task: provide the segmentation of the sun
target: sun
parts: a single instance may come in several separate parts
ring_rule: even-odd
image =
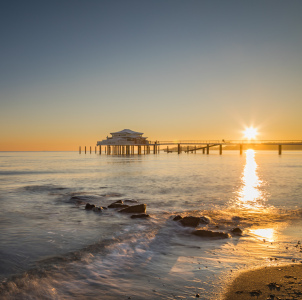
[[[253,127],[248,127],[250,128],[247,128],[243,131],[244,135],[245,138],[250,139],[255,139],[258,134],[258,133],[257,129]]]

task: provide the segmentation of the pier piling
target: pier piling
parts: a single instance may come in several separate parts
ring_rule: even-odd
[[[278,145],[279,147],[278,146],[279,150],[279,155],[283,154],[282,153],[282,145]]]

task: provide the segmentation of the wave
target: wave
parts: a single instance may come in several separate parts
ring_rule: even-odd
[[[30,192],[35,192],[40,193],[47,192],[47,193],[55,191],[65,191],[70,189],[62,186],[61,186],[50,184],[46,184],[44,185],[30,185],[22,187],[18,190]]]
[[[211,229],[219,229],[228,231],[235,227],[239,227],[244,230],[255,226],[267,227],[273,224],[285,222],[286,223],[291,222],[297,220],[301,220],[302,214],[302,209],[292,209],[276,208],[270,207],[272,208],[263,209],[260,211],[245,210],[241,209],[229,208],[224,209],[202,210],[194,210],[182,212],[179,211],[174,213],[174,215],[189,216],[207,217],[211,221],[206,225],[201,225]]]
[[[171,266],[177,263],[177,252],[203,251],[201,246],[207,243],[199,244],[190,232],[190,228],[183,227],[179,223],[171,220],[175,213],[163,213],[151,214],[152,219],[126,222],[125,217],[118,214],[113,215],[119,219],[119,224],[112,225],[106,238],[69,253],[40,260],[35,267],[22,274],[10,278],[0,285],[0,299],[15,299],[19,297],[23,299],[37,299],[41,298],[58,299],[86,298],[91,299],[102,293],[104,299],[115,299],[119,296],[125,296],[126,289],[138,291],[139,287],[130,286],[129,282],[143,276],[153,276],[159,272],[161,277],[169,274],[170,268],[165,269],[163,262],[166,263],[166,259],[170,261]],[[210,223],[203,226],[217,230],[227,230],[237,226],[244,229],[256,224],[268,225],[269,222],[284,221],[292,220],[301,218],[302,210],[269,209],[258,213],[247,211],[237,210],[232,208],[224,209],[184,211],[178,212],[183,216],[189,215],[206,216],[210,219]],[[158,294],[158,299],[170,299],[162,294]],[[151,295],[139,298],[151,299]],[[227,241],[219,241],[219,243],[227,243]],[[112,215],[107,217],[112,219]]]
[[[47,258],[36,263],[35,267],[21,274],[13,276],[9,278],[0,284],[0,299],[15,299],[19,297],[21,299],[34,299],[47,298],[52,299],[69,298],[73,298],[72,293],[76,293],[75,297],[90,298],[86,295],[95,292],[99,293],[99,290],[94,290],[95,286],[89,287],[89,283],[96,272],[108,280],[108,276],[101,273],[108,273],[112,281],[111,273],[115,270],[118,274],[118,269],[123,262],[131,263],[131,257],[140,252],[141,247],[139,246],[145,243],[149,243],[153,236],[152,233],[153,229],[149,227],[148,231],[146,227],[138,226],[125,227],[120,230],[115,230],[112,236],[89,245],[79,250],[68,253],[64,255]],[[75,292],[79,285],[82,285],[85,290]],[[103,289],[107,288],[104,282],[98,282],[99,287],[103,283]],[[96,265],[101,264],[103,268],[100,270]],[[73,287],[74,282],[78,283]],[[145,231],[141,231],[144,227]]]

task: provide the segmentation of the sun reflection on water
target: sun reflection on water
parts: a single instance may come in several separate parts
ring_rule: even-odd
[[[269,242],[273,242],[274,240],[274,236],[275,230],[272,228],[263,228],[261,229],[255,229],[251,230],[251,233],[255,235],[259,240],[264,240]]]
[[[263,207],[263,201],[264,197],[260,189],[262,182],[259,178],[257,172],[257,168],[258,166],[255,160],[255,151],[251,149],[246,151],[246,162],[242,176],[241,180],[243,185],[237,193],[237,199],[236,204],[243,208],[251,210],[258,210]]]

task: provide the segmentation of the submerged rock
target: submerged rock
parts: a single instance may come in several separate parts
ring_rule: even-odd
[[[213,238],[229,238],[229,234],[222,232],[216,232],[208,230],[196,230],[191,233],[193,234],[200,237]]]
[[[103,207],[95,207],[91,209],[95,212],[101,212],[103,209]]]
[[[146,213],[146,206],[148,205],[144,204],[140,204],[138,205],[130,206],[119,211],[119,212],[124,213]]]
[[[151,216],[148,214],[136,214],[131,216],[132,219],[141,218],[148,218]]]
[[[174,221],[178,221],[182,219],[182,216],[178,215],[174,217],[173,220]]]
[[[83,199],[77,196],[72,196],[69,200],[69,202],[72,202],[77,204],[78,205],[84,204],[88,201],[85,199]]]
[[[179,222],[184,226],[187,227],[194,227],[194,228],[198,226],[200,222],[200,217],[197,217],[189,216],[187,217],[181,218]]]
[[[92,204],[87,203],[85,207],[85,210],[93,210],[91,209],[95,208],[95,206],[96,205]]]
[[[129,207],[129,205],[118,202],[119,203],[113,203],[108,206],[108,208],[124,208]]]
[[[236,235],[240,235],[241,237],[242,233],[242,230],[239,228],[237,227],[233,229],[232,228],[231,233],[232,233]]]

